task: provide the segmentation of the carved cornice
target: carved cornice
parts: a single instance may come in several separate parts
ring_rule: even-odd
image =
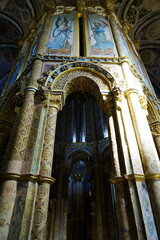
[[[29,174],[23,175],[11,173],[0,173],[0,180],[6,181],[8,180],[23,181],[30,181],[40,183],[44,183],[53,184],[55,180],[54,178],[50,177],[43,176],[39,175],[35,175]]]

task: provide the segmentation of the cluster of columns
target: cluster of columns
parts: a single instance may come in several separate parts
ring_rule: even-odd
[[[138,81],[131,72],[128,62],[122,62],[122,69],[127,88],[123,94],[122,92],[121,100],[116,102],[116,112],[119,129],[119,133],[121,140],[126,172],[127,174],[123,175],[123,170],[119,170],[121,166],[118,167],[117,163],[121,160],[113,157],[116,169],[115,168],[116,176],[110,181],[117,187],[120,183],[124,192],[125,190],[126,181],[127,182],[130,193],[138,239],[151,238],[157,239],[160,234],[158,225],[159,221],[159,199],[158,201],[160,185],[160,164],[157,152],[146,117],[146,110],[142,109],[139,98],[139,95],[142,91],[141,87],[137,83]],[[121,57],[125,56],[124,50],[119,37],[119,30],[117,24],[117,19],[112,11],[114,4],[109,5],[107,0],[107,7],[110,14],[110,22],[113,34],[119,55]],[[118,197],[125,202],[122,192],[120,190]],[[136,239],[132,235],[128,228],[129,239]],[[122,203],[119,209],[123,213],[123,205]],[[122,229],[125,229],[125,221],[121,224],[123,225]],[[126,239],[123,235],[120,239]],[[126,224],[129,223],[129,218]]]

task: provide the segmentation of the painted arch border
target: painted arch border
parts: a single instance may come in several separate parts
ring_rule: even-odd
[[[67,74],[69,72],[74,72],[77,70],[82,70],[87,71],[96,75],[100,78],[101,77],[106,83],[110,89],[111,91],[113,87],[117,86],[117,84],[113,76],[106,70],[102,67],[96,64],[90,62],[82,61],[77,61],[75,62],[67,63],[59,66],[54,70],[50,73],[46,81],[45,86],[50,85],[51,90],[59,90],[63,91],[64,88],[67,82],[68,81],[64,82],[64,85],[61,84],[61,86],[57,84],[57,87],[56,84],[60,78],[60,77],[64,76],[65,79],[65,74]],[[80,78],[80,75],[79,76]]]

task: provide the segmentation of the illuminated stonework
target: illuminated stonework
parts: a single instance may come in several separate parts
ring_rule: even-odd
[[[160,164],[158,155],[160,151],[160,124],[158,102],[151,84],[138,53],[138,41],[134,44],[128,36],[131,26],[131,20],[120,22],[118,18],[118,13],[113,0],[106,0],[102,5],[100,1],[68,1],[63,5],[63,1],[53,1],[45,0],[44,4],[43,15],[37,26],[34,20],[30,26],[31,32],[21,43],[22,49],[2,96],[0,147],[1,164],[0,227],[0,239],[83,240],[100,240],[151,239],[158,240],[160,236],[159,224],[160,218]],[[148,28],[147,34],[149,38],[157,38],[156,32]]]

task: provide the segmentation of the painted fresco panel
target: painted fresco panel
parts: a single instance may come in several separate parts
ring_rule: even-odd
[[[17,63],[13,74],[11,79],[9,83],[9,86],[11,86],[16,80],[20,75],[22,71],[22,68],[21,68],[24,61],[25,54],[27,49],[28,45],[25,45],[22,49],[20,55],[19,55]]]
[[[48,52],[49,54],[60,55],[69,55],[73,54],[73,43],[74,39],[73,35],[74,23],[74,13],[70,14],[65,14],[58,16],[55,17],[53,21],[53,24],[51,30],[51,34],[49,40],[48,44],[47,42]]]
[[[4,44],[0,46],[0,93],[1,93],[5,85],[7,80],[15,59],[17,54],[17,47],[16,47],[13,45],[6,45]]]
[[[116,53],[116,51],[112,35],[110,30],[108,21],[103,17],[102,16],[98,16],[98,18],[96,14],[89,14],[88,17],[88,23],[89,35],[90,51],[90,55],[95,56],[106,56],[113,57]]]

